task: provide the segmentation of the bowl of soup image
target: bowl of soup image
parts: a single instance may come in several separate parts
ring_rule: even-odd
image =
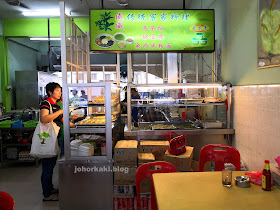
[[[202,39],[203,37],[203,33],[196,33],[195,35],[197,39]]]
[[[120,49],[122,49],[126,47],[126,43],[123,41],[119,41],[117,45]]]
[[[192,42],[194,45],[198,45],[199,43],[199,39],[198,41],[195,37],[194,39],[193,37]]]
[[[133,44],[134,40],[134,38],[132,37],[127,37],[125,41],[126,41],[127,44]]]
[[[126,37],[127,36],[123,33],[119,32],[117,33],[115,33],[114,36],[115,40],[120,41],[125,41]]]
[[[206,45],[208,40],[205,38],[201,38],[203,39],[199,40],[202,45]]]

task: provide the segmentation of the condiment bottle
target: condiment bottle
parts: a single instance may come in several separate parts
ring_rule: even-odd
[[[264,169],[263,168],[262,179],[262,189],[266,191],[271,191],[271,173],[270,169],[269,160],[265,160]]]

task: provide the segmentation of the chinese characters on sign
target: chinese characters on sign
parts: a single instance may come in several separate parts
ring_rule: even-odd
[[[142,37],[143,40],[164,40],[164,34],[160,34],[156,35],[151,33],[150,38],[148,34],[143,34]],[[162,25],[157,26],[153,25],[152,24],[150,28],[146,25],[145,24],[142,28],[143,31],[164,31],[164,29]],[[151,49],[159,48],[162,49],[165,47],[167,48],[171,50],[172,46],[169,42],[164,46],[165,45],[161,43],[155,44],[157,43],[151,43],[150,46]],[[137,16],[137,21],[147,21],[146,14],[142,13]],[[130,12],[127,16],[127,21],[136,21],[135,16],[136,18],[136,15]],[[178,21],[179,17],[178,13],[172,13],[170,16],[170,20],[173,21]],[[163,21],[163,22],[168,20],[168,15],[165,13],[161,13],[159,16],[161,21]],[[157,19],[157,13],[153,13],[149,15],[149,20],[153,22]],[[190,14],[186,13],[181,15],[181,20],[184,21],[188,21],[189,19]],[[123,18],[122,13],[118,13],[118,15],[116,15],[116,20],[123,20]],[[142,47],[142,48],[147,49],[150,47],[147,43],[144,43]],[[121,21],[116,24],[116,27],[121,28],[123,29]],[[142,46],[138,43],[136,43],[135,48],[140,49],[141,47]]]
[[[115,51],[191,51],[189,50],[213,52],[214,48],[214,42],[215,38],[214,29],[214,10],[208,9],[210,10],[90,10],[91,20],[91,46],[91,50],[96,51],[104,50]]]

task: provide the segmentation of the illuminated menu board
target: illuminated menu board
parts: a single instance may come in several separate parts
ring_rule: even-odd
[[[215,37],[214,10],[90,10],[90,27],[91,51],[99,52],[102,51],[110,51],[114,52],[118,51],[135,52],[173,52],[212,52],[215,50],[214,43]]]

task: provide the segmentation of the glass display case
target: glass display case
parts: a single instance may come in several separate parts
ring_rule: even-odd
[[[128,100],[127,104],[128,122],[128,131],[151,130],[181,130],[204,129],[215,129],[230,128],[230,122],[231,84],[214,83],[188,83],[178,84],[153,84],[140,85],[128,84]]]
[[[70,142],[67,143],[68,147],[65,152],[65,155],[75,159],[80,158],[86,158],[88,159],[102,156],[108,159],[112,159],[112,146],[122,137],[122,130],[120,122],[120,89],[117,85],[108,83],[91,83],[89,84],[74,84],[68,86],[69,100],[69,121],[75,124],[76,128],[70,128]]]

